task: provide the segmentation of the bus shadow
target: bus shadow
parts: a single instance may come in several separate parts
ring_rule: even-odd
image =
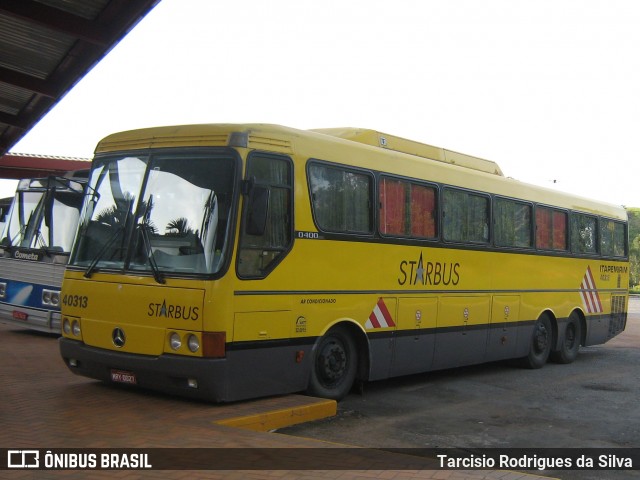
[[[540,369],[528,369],[521,366],[517,359],[502,360],[479,364],[432,371],[401,376],[368,382],[356,382],[349,395],[355,398],[359,396],[364,398],[369,394],[383,394],[401,390],[414,390],[422,388],[443,388],[456,382],[462,380],[470,382],[477,382],[481,381],[494,382],[500,379],[510,372],[520,371],[524,374],[536,375],[544,375],[544,370],[561,368],[569,373],[575,369],[580,370],[605,360],[610,352],[602,346],[582,347],[578,358],[570,364],[559,364],[550,361]]]

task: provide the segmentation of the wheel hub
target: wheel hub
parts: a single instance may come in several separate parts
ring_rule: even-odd
[[[538,352],[542,352],[546,349],[548,342],[548,331],[544,325],[539,325],[536,332],[535,343],[535,347]]]
[[[565,336],[565,343],[566,347],[570,349],[574,346],[576,339],[576,333],[575,326],[571,324],[567,327],[567,328]]]
[[[321,372],[323,377],[328,380],[338,380],[344,375],[346,368],[346,354],[343,347],[336,343],[332,343],[325,348],[322,352],[320,365],[322,366]]]

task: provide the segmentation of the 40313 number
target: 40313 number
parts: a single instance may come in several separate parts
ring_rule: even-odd
[[[87,308],[88,304],[88,296],[72,295],[64,295],[62,300],[62,304],[69,307]]]

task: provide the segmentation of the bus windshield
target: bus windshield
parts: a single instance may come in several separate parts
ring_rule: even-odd
[[[86,277],[98,269],[111,269],[150,273],[162,284],[164,275],[210,275],[219,272],[227,255],[230,219],[235,170],[235,162],[230,155],[172,152],[166,153],[159,152],[149,155],[123,155],[106,157],[97,161],[91,174],[76,247],[72,253],[71,264],[85,268]]]
[[[47,250],[57,252],[70,252],[79,217],[82,198],[83,189],[82,184],[62,178],[58,179],[42,179],[26,180],[19,184],[2,241],[2,245],[6,247],[17,247]]]

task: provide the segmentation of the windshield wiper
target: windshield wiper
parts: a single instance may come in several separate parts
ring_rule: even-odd
[[[166,283],[164,276],[160,271],[155,258],[149,234],[149,230],[153,230],[149,220],[151,211],[153,208],[153,195],[151,195],[148,201],[143,203],[144,207],[144,211],[140,218],[141,218],[142,222],[137,224],[137,227],[141,232],[142,237],[147,257],[153,276],[157,283],[162,284]]]
[[[126,230],[130,214],[133,199],[131,199],[127,208],[126,213],[122,222],[121,226],[117,228],[107,240],[103,246],[93,259],[91,263],[83,275],[85,278],[89,278],[99,262],[102,258],[106,252],[109,247],[113,244],[118,237],[120,233],[124,233]],[[88,223],[84,231],[86,232],[89,228]],[[117,219],[117,211],[114,215]]]
[[[107,251],[115,241],[121,233],[125,230],[125,226],[123,226],[116,229],[108,239],[100,250],[95,256],[83,275],[85,278],[89,278],[99,262]]]
[[[146,223],[138,224],[138,228],[140,229],[147,256],[151,269],[153,276],[157,283],[162,284],[166,283],[164,276],[160,271],[155,258],[154,253],[152,248],[148,230],[149,228]]]
[[[27,223],[23,223],[20,227],[20,229],[12,239],[10,233],[7,229],[7,238],[9,245],[7,246],[13,246],[20,247],[24,240],[30,223],[31,223],[34,211],[32,210],[29,217]]]

